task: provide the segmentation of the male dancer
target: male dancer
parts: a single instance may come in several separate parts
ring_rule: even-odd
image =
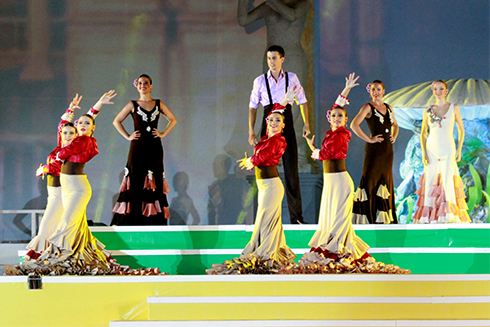
[[[254,130],[258,106],[260,102],[264,108],[264,113],[261,126],[261,137],[266,134],[266,124],[265,120],[272,108],[274,103],[278,103],[283,99],[288,88],[294,89],[298,92],[296,96],[298,104],[302,106],[305,119],[303,134],[306,136],[310,134],[309,126],[307,102],[304,91],[296,75],[290,72],[283,72],[282,67],[285,53],[283,47],[276,45],[271,45],[267,51],[267,60],[269,71],[265,74],[261,75],[254,80],[253,89],[250,96],[249,113],[249,142],[253,147],[257,142],[257,138]],[[298,154],[297,145],[291,108],[292,101],[286,105],[285,116],[285,127],[283,133],[287,143],[286,151],[282,157],[285,175],[286,193],[290,218],[292,224],[304,224],[302,213],[301,197],[298,170]]]

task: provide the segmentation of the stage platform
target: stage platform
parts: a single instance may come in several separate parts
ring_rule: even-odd
[[[219,226],[171,226],[91,227],[92,232],[107,248],[120,263],[136,268],[147,267],[157,267],[172,275],[194,275],[205,274],[205,269],[210,268],[212,263],[220,263],[239,255],[250,239],[254,225],[221,225]],[[354,225],[355,231],[371,248],[369,252],[376,260],[389,264],[394,264],[406,269],[410,269],[414,274],[490,274],[490,224],[458,224],[400,225]],[[298,259],[309,250],[308,243],[318,225],[284,225],[287,244],[297,254]],[[19,251],[20,258],[26,251]]]
[[[105,244],[119,262],[134,267],[159,267],[171,276],[84,276],[42,277],[43,290],[28,290],[27,277],[0,277],[0,326],[108,326],[112,327],[201,326],[407,326],[490,326],[490,226],[485,224],[446,224],[442,225],[355,225],[356,233],[371,246],[370,253],[378,260],[412,270],[412,275],[277,275],[203,276],[205,269],[216,263],[238,256],[251,237],[253,226],[180,226],[136,227],[91,227],[94,235]],[[316,225],[284,225],[287,243],[299,257],[310,248],[306,245],[316,229]],[[21,257],[26,251],[18,251]]]
[[[237,276],[139,276],[43,277],[41,290],[28,290],[27,277],[0,277],[0,326],[30,327],[34,326],[69,327],[74,326],[95,327],[212,326],[411,326],[490,326],[490,275],[468,275],[259,275]]]

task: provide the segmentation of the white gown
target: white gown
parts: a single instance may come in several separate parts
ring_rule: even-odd
[[[426,150],[429,164],[424,167],[424,173],[419,182],[420,186],[416,193],[419,195],[418,208],[414,216],[413,223],[458,223],[471,221],[466,211],[467,207],[465,200],[465,195],[463,189],[463,184],[458,169],[456,161],[456,147],[453,135],[455,120],[454,105],[450,104],[448,111],[442,119],[433,119],[429,112],[429,133],[426,144]]]

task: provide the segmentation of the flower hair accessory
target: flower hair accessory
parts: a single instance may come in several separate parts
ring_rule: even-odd
[[[431,90],[433,91],[434,90],[434,86],[436,82],[434,80],[431,84]]]
[[[75,128],[77,128],[78,122],[78,120],[75,120],[73,124],[74,124]]]
[[[326,114],[326,118],[328,122],[331,122],[331,111],[333,110],[328,110]],[[332,109],[334,108],[332,105]]]
[[[368,93],[370,93],[371,85],[371,83],[369,83],[368,85],[367,83],[366,89]]]
[[[134,87],[137,87],[138,83],[138,78],[136,78],[133,82]]]

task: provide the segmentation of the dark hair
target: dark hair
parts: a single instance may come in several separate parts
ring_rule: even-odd
[[[431,84],[434,85],[436,84],[434,83],[442,83],[445,87],[447,90],[447,85],[446,81],[440,79],[435,81]]]
[[[151,86],[152,84],[152,80],[150,76],[146,74],[141,74],[138,78],[139,81],[139,78],[144,77],[148,79],[150,83]]]
[[[95,121],[94,117],[88,114],[84,114],[82,115],[81,115],[79,119],[82,117],[87,117],[91,119],[94,125],[95,125]]]
[[[76,129],[75,125],[71,122],[69,122],[65,123],[62,127],[62,128],[67,127],[72,127]]]
[[[285,56],[285,52],[283,48],[284,47],[282,47],[278,45],[272,45],[268,47],[267,52],[271,52],[275,51],[278,52],[281,57],[283,57]]]
[[[345,117],[348,117],[348,114],[346,108],[345,108],[342,106],[338,105],[334,105],[331,109],[333,111],[335,109],[339,109],[343,111],[344,111],[345,115]]]
[[[374,81],[370,83],[370,85],[375,84],[380,84],[383,88],[384,90],[385,88],[385,87],[384,83],[380,80],[377,79],[375,80]]]

